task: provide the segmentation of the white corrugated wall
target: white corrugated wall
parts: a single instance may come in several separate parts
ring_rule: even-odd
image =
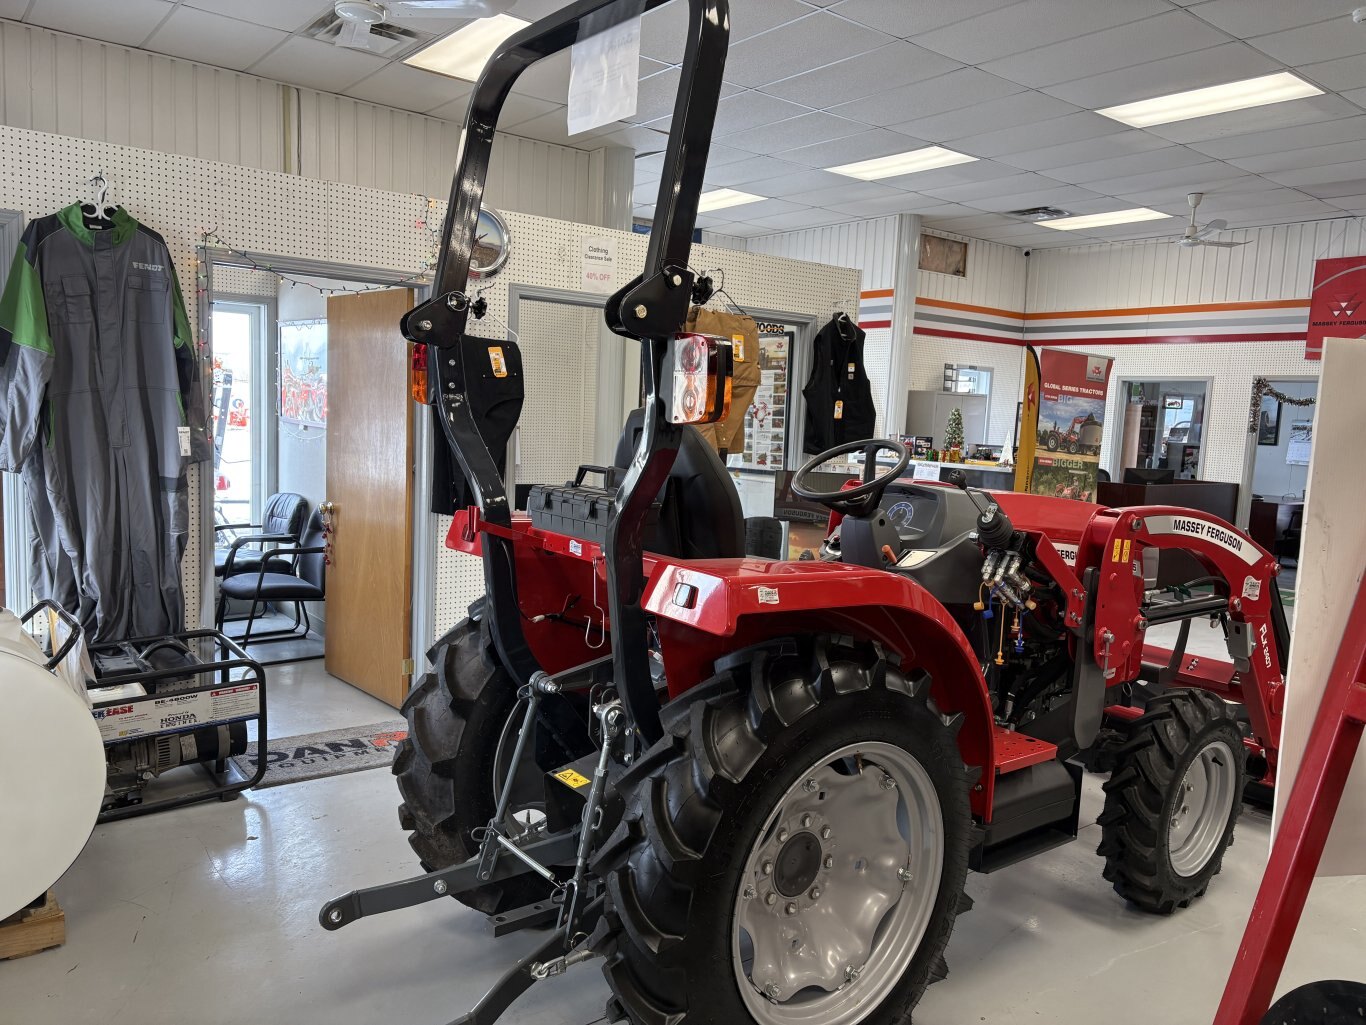
[[[926,228],[923,233],[968,242],[967,274],[963,277],[920,270],[917,281],[917,296],[1016,312],[1024,310],[1027,265],[1029,261],[1021,249]]]
[[[0,124],[303,176],[386,191],[447,197],[461,129],[456,123],[332,94],[291,87],[257,77],[0,19]],[[599,168],[589,152],[501,134],[495,145],[487,192],[491,206],[591,223],[604,223]]]
[[[751,238],[747,247],[749,251],[815,262],[856,268],[862,271],[862,290],[893,288],[896,232],[896,216],[889,216]]]
[[[1026,309],[1051,312],[1305,298],[1309,297],[1315,259],[1366,253],[1366,229],[1361,218],[1345,218],[1234,230],[1221,233],[1220,241],[1249,241],[1238,248],[1175,246],[1166,241],[1107,244],[1034,251],[1032,258]]]

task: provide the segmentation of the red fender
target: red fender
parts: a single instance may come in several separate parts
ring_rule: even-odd
[[[932,676],[932,697],[943,714],[964,716],[958,740],[964,762],[983,771],[972,792],[973,811],[989,821],[994,782],[994,736],[991,703],[978,661],[965,636],[944,607],[913,580],[886,571],[829,563],[743,559],[676,563],[660,559],[641,604],[656,616],[672,698],[682,694],[711,676],[713,663],[725,654],[774,637],[814,633],[845,634],[878,642],[901,659],[903,666],[922,668]]]

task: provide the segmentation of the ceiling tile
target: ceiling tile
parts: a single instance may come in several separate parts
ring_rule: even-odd
[[[643,14],[641,34],[641,53],[649,58],[678,64],[682,60],[683,42],[687,35],[688,5],[683,3],[668,3]],[[732,5],[730,10],[731,28],[729,40],[732,47],[745,39],[811,13],[812,9],[797,0],[743,0]]]
[[[812,68],[866,53],[893,41],[891,36],[820,11],[738,43],[732,43],[727,57],[725,79],[750,87],[766,85],[788,75],[792,69]]]
[[[779,233],[774,228],[740,222],[731,222],[715,229],[719,234],[723,234],[746,238],[775,234]]]
[[[183,6],[223,15],[242,21],[292,32],[303,28],[310,24],[327,10],[327,6],[316,0],[184,0]]]
[[[1018,169],[989,160],[977,160],[972,162],[880,179],[881,184],[906,191],[925,192],[934,189],[975,182],[983,182],[1018,175]]]
[[[1216,181],[1232,180],[1243,177],[1243,173],[1232,167],[1219,161],[1207,161],[1198,164],[1119,176],[1093,184],[1096,188],[1117,196],[1144,190],[1153,190],[1171,186],[1185,187],[1183,192],[1202,191],[1201,184]]]
[[[718,138],[734,133],[794,117],[807,112],[809,108],[754,91],[746,91],[719,100],[713,134]],[[667,130],[671,122],[671,116],[658,119],[649,123],[651,127]]]
[[[761,86],[763,92],[813,107],[824,107],[835,103],[855,100],[879,92],[926,79],[961,68],[959,63],[905,41],[895,41],[873,51]]]
[[[807,208],[793,212],[751,218],[751,224],[775,230],[795,230],[848,221],[850,216],[845,213],[812,208]]]
[[[238,70],[246,70],[288,37],[285,32],[182,6],[176,9],[144,45],[147,49],[206,64]]]
[[[1088,207],[1093,208],[1104,203],[1107,198],[1089,190],[1070,185],[1056,185],[1054,187],[1019,193],[986,196],[967,205],[998,212],[1047,206],[1054,206],[1076,212],[1086,212]]]
[[[815,111],[795,117],[749,129],[721,137],[727,145],[757,153],[770,153],[857,135],[867,131],[866,125],[821,111]]]
[[[743,217],[750,223],[761,217],[794,212],[804,209],[802,205],[781,199],[765,199],[760,201],[727,208],[719,212],[724,219]]]
[[[328,92],[341,92],[364,77],[385,66],[385,60],[377,56],[302,37],[290,37],[278,48],[251,67],[251,73],[300,86]]]
[[[859,218],[884,216],[892,214],[926,212],[941,208],[947,204],[912,193],[902,193],[897,196],[874,199],[832,203],[828,208],[834,211]]]
[[[847,138],[778,152],[783,159],[810,167],[825,168],[922,148],[926,143],[898,133],[882,129],[874,129]]]
[[[902,37],[923,33],[1008,6],[1018,0],[954,0],[950,4],[940,0],[845,0],[832,8],[835,13],[871,27]]]
[[[1009,153],[1065,144],[1123,132],[1127,129],[1120,123],[1097,114],[1083,111],[1061,117],[1030,123],[1024,123],[985,134],[966,137],[955,141],[955,147],[969,154],[984,157],[997,157]]]
[[[1213,48],[1163,59],[1045,87],[1043,91],[1083,107],[1094,109],[1181,91],[1259,76],[1283,69],[1280,64],[1243,43],[1231,42]]]
[[[372,102],[402,109],[424,111],[466,96],[473,90],[470,83],[410,67],[399,62],[393,62],[347,89],[346,95]]]
[[[1357,178],[1314,184],[1305,184],[1298,187],[1299,191],[1315,198],[1321,199],[1339,205],[1344,197],[1355,196],[1366,191],[1366,178],[1358,177]]]
[[[1366,194],[1335,198],[1328,200],[1330,204],[1347,212],[1359,215],[1366,214]]]
[[[1080,40],[1061,42],[1016,54],[983,65],[983,70],[1031,87],[1041,87],[1219,45],[1228,41],[1228,36],[1186,12],[1171,10],[1158,16],[1093,33]]]
[[[1263,177],[1289,187],[1305,187],[1343,182],[1358,183],[1366,171],[1366,167],[1359,159],[1347,162],[1320,166],[1303,166],[1263,172]]]
[[[1007,176],[976,182],[965,182],[947,185],[930,186],[923,190],[930,196],[945,201],[972,204],[979,199],[995,195],[1010,194],[1049,187],[1056,187],[1058,183],[1041,175],[1018,172]]]
[[[1350,161],[1366,161],[1366,137],[1358,137],[1353,140],[1320,147],[1295,150],[1284,150],[1232,159],[1230,163],[1250,172],[1262,173],[1314,166],[1330,165]]]
[[[1069,103],[1037,91],[1026,91],[975,104],[969,109],[963,109],[916,119],[891,126],[893,130],[938,143],[948,143],[958,139],[1075,113],[1080,109]]]
[[[1210,139],[1321,121],[1331,121],[1361,112],[1347,100],[1332,94],[1319,96],[1151,127],[1148,132],[1177,143],[1194,143]]]
[[[1292,151],[1339,143],[1345,139],[1366,138],[1366,116],[1359,115],[1354,117],[1324,121],[1222,138],[1194,141],[1187,144],[1190,148],[1217,158],[1231,160],[1250,155]]]
[[[522,123],[555,110],[561,105],[552,102],[513,94],[508,96],[501,110],[497,127],[499,131],[507,131]],[[426,111],[428,115],[463,124],[469,104],[469,96],[474,88],[470,85],[452,79],[452,84],[463,87],[459,97]]]
[[[1106,159],[1047,169],[1048,177],[1074,184],[1103,183],[1107,180],[1126,174],[1137,174],[1202,163],[1206,156],[1183,146],[1170,145],[1163,148]]]
[[[0,0],[0,17],[11,20],[20,21],[29,8],[31,0]]]
[[[1000,162],[1027,170],[1040,171],[1053,167],[1125,156],[1130,154],[1162,148],[1166,145],[1163,140],[1145,131],[1125,130],[1117,133],[1054,146],[1047,146],[1022,152],[1003,155],[997,158]]]
[[[661,133],[643,126],[619,125],[614,127],[608,126],[611,130],[596,136],[594,140],[594,147],[599,145],[624,147],[639,152],[651,152],[662,151],[667,143],[667,133]]]
[[[904,195],[904,191],[875,182],[867,182],[844,178],[845,183],[836,189],[828,188],[819,188],[810,192],[786,195],[784,199],[804,205],[819,207],[835,202],[863,200]]]
[[[914,36],[912,41],[967,64],[977,64],[1115,26],[1133,22],[1171,9],[1164,0],[1025,0],[1019,3],[945,27]]]
[[[569,51],[562,51],[536,62],[520,75],[513,89],[515,93],[560,103],[566,103],[570,73]]]
[[[621,130],[621,125],[611,124],[573,135],[568,134],[566,107],[557,104],[552,111],[518,124],[511,134],[555,144],[591,150],[601,145],[603,139]]]
[[[793,198],[805,194],[815,197],[818,206],[820,197],[839,195],[852,179],[823,170],[803,169],[783,176],[755,181],[749,190],[767,196],[778,198],[787,198],[810,205],[807,200]]]
[[[964,68],[926,80],[886,91],[851,102],[827,105],[831,112],[873,125],[883,126],[907,122],[909,114],[921,117],[960,109],[1022,91],[1022,87],[974,68]]]
[[[682,72],[676,68],[668,68],[639,81],[636,113],[624,120],[639,123],[644,123],[669,116],[673,113]],[[736,86],[723,82],[721,90],[722,97],[733,95],[741,90]]]
[[[1333,90],[1348,90],[1366,87],[1366,52],[1329,61],[1311,64],[1296,69],[1296,73],[1301,75],[1313,83],[1323,88]]]
[[[1362,88],[1343,93],[1343,96],[1360,108],[1366,109],[1366,88]]]
[[[1341,0],[1214,0],[1199,5],[1193,12],[1200,18],[1238,38],[1244,38],[1282,31],[1329,19],[1346,18],[1351,8]]]
[[[738,187],[767,179],[777,178],[804,170],[805,169],[792,163],[769,156],[751,156],[740,160],[714,167],[709,166],[706,171],[705,180],[708,187]]]
[[[1366,50],[1366,34],[1352,24],[1345,11],[1343,17],[1252,38],[1248,40],[1250,45],[1287,65],[1295,66],[1355,55]]]
[[[23,20],[29,23],[78,35],[126,45],[140,45],[172,9],[172,4],[166,0],[119,0],[118,4],[95,0],[39,0]]]

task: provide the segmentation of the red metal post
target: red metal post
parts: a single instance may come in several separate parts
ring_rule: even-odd
[[[1366,582],[1362,580],[1314,722],[1251,914],[1215,1020],[1215,1025],[1257,1025],[1269,1007],[1352,766],[1366,719]]]

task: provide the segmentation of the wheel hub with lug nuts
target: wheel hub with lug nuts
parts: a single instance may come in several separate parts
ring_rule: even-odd
[[[835,751],[798,778],[771,813],[748,857],[736,901],[734,959],[745,1002],[760,1025],[832,1025],[856,1022],[872,1010],[902,976],[930,920],[943,863],[942,817],[932,781],[915,757],[891,744],[869,743]]]

